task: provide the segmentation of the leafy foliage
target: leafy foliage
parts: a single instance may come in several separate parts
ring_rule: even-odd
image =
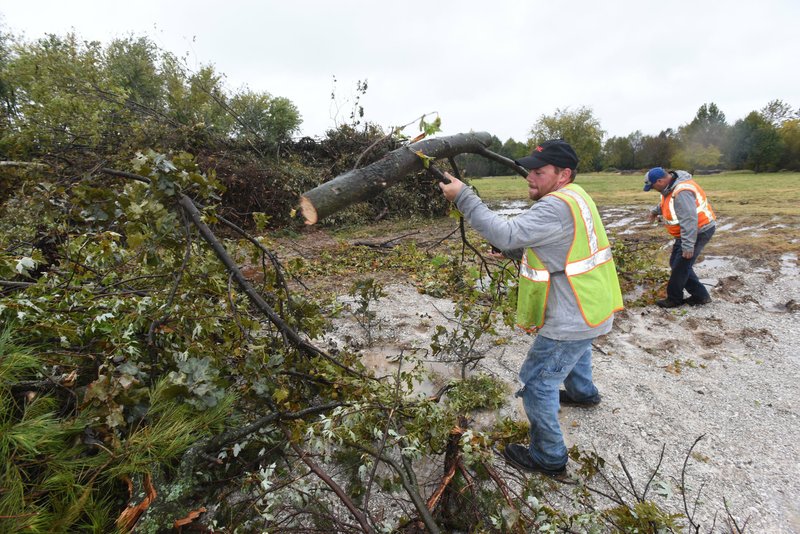
[[[447,393],[449,406],[459,413],[467,413],[482,409],[494,409],[504,405],[508,390],[505,384],[486,374],[477,374],[456,383]]]
[[[410,243],[387,254],[366,248],[346,255],[344,248],[282,264],[270,249],[272,235],[252,236],[238,228],[254,217],[264,230],[294,225],[290,207],[307,186],[378,158],[404,139],[365,122],[358,99],[349,124],[340,125],[321,140],[288,141],[299,124],[300,114],[287,99],[248,91],[228,96],[211,66],[190,73],[178,58],[162,52],[145,39],[121,39],[106,47],[67,35],[2,49],[2,97],[7,99],[0,147],[3,157],[27,160],[0,170],[0,319],[14,328],[0,334],[0,454],[3,459],[0,530],[65,531],[163,531],[207,506],[204,521],[211,530],[412,530],[418,519],[434,532],[438,523],[470,531],[551,530],[601,524],[606,518],[583,485],[577,486],[578,513],[559,512],[546,484],[535,478],[516,479],[495,460],[494,443],[518,437],[522,426],[506,420],[487,432],[468,428],[463,415],[475,408],[500,406],[506,394],[495,380],[468,374],[482,356],[480,343],[508,313],[513,299],[513,264],[488,264],[472,246],[450,244],[435,252]],[[456,358],[465,381],[454,383],[445,403],[418,392],[428,370],[420,359],[401,352],[391,375],[376,377],[350,345],[321,349],[333,304],[305,287],[301,278],[319,273],[366,274],[385,269],[403,272],[422,291],[456,300],[455,328],[439,330],[431,348],[439,359]],[[375,217],[390,209],[410,213],[443,214],[447,208],[429,178],[420,175],[371,203],[355,208],[330,224]],[[367,280],[351,288],[365,325],[372,326],[374,303],[383,296],[379,282]],[[159,497],[127,507],[144,490]],[[429,133],[440,127],[438,118],[420,124]],[[667,520],[648,506],[650,523]]]
[[[595,117],[591,108],[581,107],[574,111],[567,109],[557,109],[553,115],[542,115],[531,129],[529,143],[531,147],[535,146],[549,139],[563,139],[572,145],[579,158],[578,171],[583,172],[595,171],[600,169],[600,156],[604,132],[601,127],[599,120]]]

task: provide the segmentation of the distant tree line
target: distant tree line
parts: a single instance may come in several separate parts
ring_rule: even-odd
[[[714,102],[701,105],[693,119],[676,130],[668,128],[655,135],[645,135],[638,130],[628,135],[606,138],[598,119],[594,117],[591,108],[582,107],[574,111],[558,109],[553,115],[542,115],[530,131],[530,136],[525,143],[509,139],[504,144],[497,138],[492,150],[516,160],[542,141],[551,138],[562,138],[573,144],[580,158],[579,172],[639,170],[655,166],[685,169],[693,172],[715,170],[751,170],[757,172],[800,171],[800,110],[780,100],[772,100],[760,110],[751,112],[744,118],[729,125],[724,114]],[[508,175],[508,169],[473,155],[462,155],[459,160],[468,175],[479,176]]]

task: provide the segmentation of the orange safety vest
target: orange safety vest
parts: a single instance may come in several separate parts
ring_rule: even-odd
[[[693,180],[688,180],[678,183],[672,191],[667,195],[662,197],[660,204],[661,212],[667,232],[674,237],[680,237],[680,225],[674,209],[674,196],[681,191],[690,191],[694,194],[695,198],[698,220],[698,229],[701,229],[711,222],[715,220],[715,215],[703,189]]]

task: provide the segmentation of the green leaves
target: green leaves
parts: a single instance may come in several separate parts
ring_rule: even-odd
[[[424,154],[421,150],[418,150],[414,153],[422,160],[423,166],[425,169],[429,168],[431,162],[435,161],[435,158],[430,157]]]
[[[425,121],[426,115],[423,115],[420,120],[419,126],[419,130],[426,135],[433,135],[441,130],[441,117],[437,114],[436,118],[430,122]]]
[[[184,387],[188,393],[185,401],[199,409],[215,407],[225,395],[225,389],[217,383],[219,378],[219,371],[213,367],[210,358],[204,357],[202,358],[190,358],[184,361],[177,362],[178,370],[169,373],[166,378],[171,384]]]

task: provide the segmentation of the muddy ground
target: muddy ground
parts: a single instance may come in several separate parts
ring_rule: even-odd
[[[702,435],[689,458],[686,478],[692,510],[700,490],[694,521],[707,533],[716,519],[715,532],[723,532],[724,498],[738,525],[753,533],[800,533],[800,315],[799,220],[719,217],[717,233],[695,269],[709,288],[714,302],[704,306],[664,310],[653,305],[629,308],[618,314],[612,333],[596,340],[594,356],[595,379],[604,399],[596,409],[563,408],[560,415],[567,445],[595,451],[608,461],[608,469],[624,479],[618,458],[622,458],[639,489],[646,485],[664,447],[664,457],[656,479],[675,494],[662,502],[676,513],[685,512],[678,491],[682,468],[691,446]],[[415,347],[428,348],[434,326],[451,322],[452,302],[420,294],[409,280],[382,278],[388,296],[376,307],[383,322],[371,347],[363,348],[363,357],[374,369],[391,371],[389,359],[400,350]],[[495,347],[487,339],[486,356],[475,371],[490,373],[509,383],[507,404],[494,414],[482,414],[476,425],[504,415],[526,420],[519,400],[514,397],[516,374],[534,337],[519,332],[501,331],[511,342]],[[662,236],[664,247],[657,255],[665,263],[671,241],[661,229],[642,223],[645,208],[600,210],[610,232]],[[323,230],[312,230],[291,245],[296,250],[315,250],[336,242]],[[432,381],[420,387],[434,389],[458,374],[455,368],[431,361]],[[401,239],[437,239],[452,230],[452,220]],[[358,337],[361,330],[344,316],[337,324],[337,335]]]

